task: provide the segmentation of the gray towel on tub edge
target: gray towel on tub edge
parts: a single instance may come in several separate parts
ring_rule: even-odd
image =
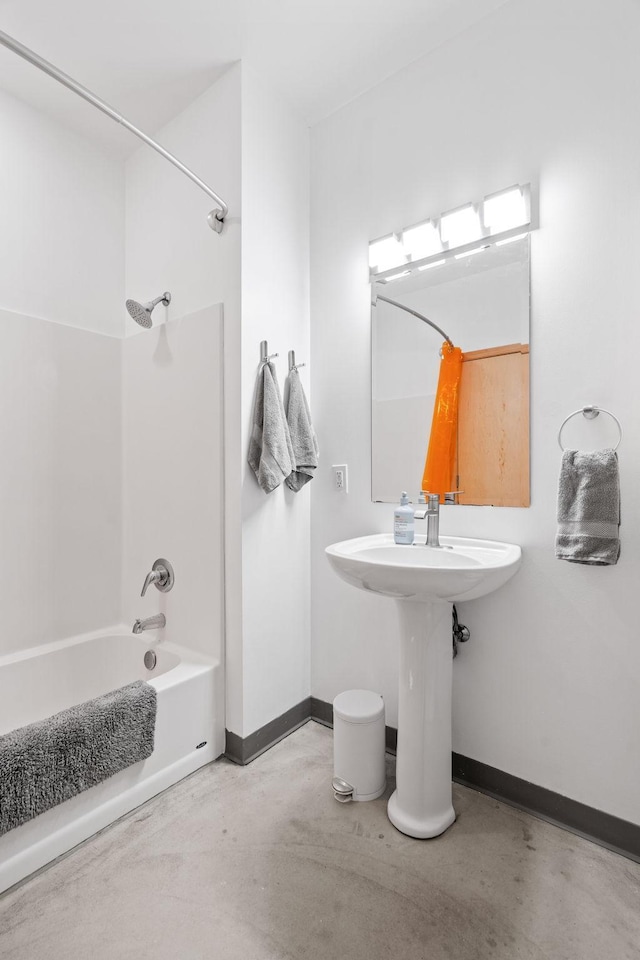
[[[32,819],[47,810],[103,781],[134,763],[148,758],[153,752],[157,701],[155,688],[144,681],[136,681],[121,688],[0,736],[0,836]]]
[[[558,485],[556,557],[568,561],[593,565],[616,565],[620,552],[619,530],[620,518],[620,501],[618,459],[613,448],[589,452],[564,450]]]

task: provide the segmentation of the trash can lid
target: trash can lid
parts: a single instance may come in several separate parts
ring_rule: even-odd
[[[372,691],[359,689],[344,691],[336,696],[333,702],[333,710],[336,715],[347,722],[354,723],[368,723],[378,719],[384,715],[384,702],[381,695]]]

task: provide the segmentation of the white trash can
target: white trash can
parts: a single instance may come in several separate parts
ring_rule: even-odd
[[[333,786],[335,798],[341,802],[373,800],[384,792],[386,784],[385,769],[385,723],[384,702],[381,695],[367,690],[356,689],[342,692],[333,700],[334,734],[334,773]]]

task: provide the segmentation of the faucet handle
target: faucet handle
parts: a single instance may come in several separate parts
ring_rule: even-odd
[[[157,570],[153,570],[149,573],[148,573],[145,579],[141,593],[141,597],[144,597],[148,588],[152,583],[156,583],[159,581],[161,574]]]
[[[149,586],[153,583],[160,592],[167,592],[173,588],[175,578],[172,565],[166,559],[160,558],[154,562],[152,570],[146,577],[142,589],[141,596],[144,597]]]

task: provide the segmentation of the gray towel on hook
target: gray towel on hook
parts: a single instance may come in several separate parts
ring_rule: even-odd
[[[589,452],[564,450],[558,487],[556,558],[569,561],[593,565],[605,565],[616,564],[620,553],[619,529],[620,519],[620,504],[618,458],[613,448]]]
[[[252,422],[252,429],[249,447],[248,462],[255,474],[258,482],[265,493],[269,493],[280,485],[283,480],[288,477],[295,465],[294,456],[289,431],[274,366],[268,362],[263,364],[258,374]]]
[[[289,374],[289,391],[287,403],[287,420],[292,442],[294,457],[293,469],[285,482],[290,489],[297,492],[314,477],[318,464],[319,450],[307,400],[298,371],[294,367]]]

